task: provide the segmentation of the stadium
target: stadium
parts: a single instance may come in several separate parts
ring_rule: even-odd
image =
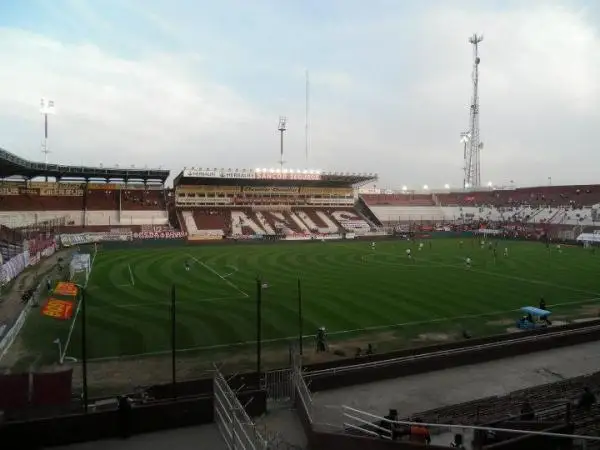
[[[123,394],[152,406],[178,395],[190,403],[220,389],[228,402],[241,401],[249,414],[292,401],[313,448],[351,443],[324,444],[337,438],[386,443],[398,441],[395,430],[379,420],[410,424],[412,413],[401,420],[345,405],[337,419],[312,396],[331,389],[514,355],[594,341],[598,332],[598,261],[600,185],[385,192],[363,187],[377,179],[377,174],[337,173],[304,170],[185,168],[175,176],[172,189],[164,186],[170,171],[65,166],[30,162],[2,149],[0,199],[2,308],[1,363],[5,374],[0,382],[8,434],[15,432],[10,425],[64,411],[111,411],[110,398]],[[569,404],[597,374],[581,376],[500,396],[415,413],[430,426],[432,447],[443,448],[455,424],[482,449],[490,445],[489,427],[498,429],[494,444],[513,449],[520,441],[578,443],[574,437],[592,435],[599,417],[594,409],[570,411]],[[239,423],[254,428],[254,437],[223,433],[240,445],[274,445],[266,429],[260,434],[244,414]],[[521,318],[523,306],[552,313],[549,324]],[[526,398],[536,418],[534,424],[512,416]],[[224,404],[214,405],[215,422],[231,413]],[[593,449],[593,437],[581,441]],[[332,431],[337,420],[345,431]],[[560,401],[547,399],[560,391]],[[522,431],[515,438],[506,429]]]

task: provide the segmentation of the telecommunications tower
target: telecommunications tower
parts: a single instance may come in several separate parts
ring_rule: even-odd
[[[283,166],[285,162],[283,158],[284,150],[284,134],[287,129],[287,118],[282,116],[280,116],[279,121],[278,131],[280,132],[280,160],[279,162],[281,170],[283,170]]]
[[[478,53],[479,44],[483,39],[482,35],[473,34],[469,39],[469,43],[473,46],[473,61],[472,80],[473,90],[470,108],[470,124],[469,131],[464,134],[462,142],[465,144],[464,161],[464,187],[481,187],[480,159],[480,152],[483,147],[483,142],[480,141],[479,118],[479,95],[478,91],[479,75],[478,71],[480,60]]]

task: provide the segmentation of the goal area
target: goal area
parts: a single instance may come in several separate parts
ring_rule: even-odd
[[[87,284],[89,276],[91,269],[91,254],[86,254],[78,253],[74,254],[70,263],[70,280],[78,283],[79,284]]]

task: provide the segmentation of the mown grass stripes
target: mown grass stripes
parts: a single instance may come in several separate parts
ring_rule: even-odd
[[[285,243],[264,246],[244,245],[114,250],[102,250],[97,254],[88,287],[88,353],[90,358],[103,358],[169,350],[170,345],[170,285],[177,286],[177,349],[205,347],[250,341],[255,338],[255,300],[257,275],[270,286],[263,291],[263,339],[276,339],[295,335],[297,323],[297,277],[302,279],[305,333],[311,333],[320,325],[332,332],[413,322],[422,322],[510,310],[526,305],[536,305],[542,295],[551,304],[600,297],[600,284],[597,276],[600,258],[583,249],[563,247],[562,253],[537,243],[500,241],[496,262],[489,249],[469,240],[460,249],[457,240],[434,240],[420,252],[414,244],[403,241],[378,242],[374,252],[369,242]],[[52,343],[56,337],[61,338],[70,325],[34,313],[34,329],[28,325],[24,334],[28,346],[35,352],[53,356]],[[67,355],[77,357],[80,353],[80,327],[76,325]],[[464,260],[468,256],[473,259],[473,270],[465,269]],[[413,248],[414,261],[407,260],[405,249]],[[501,256],[504,246],[509,247],[509,258]],[[191,261],[191,271],[185,271],[185,261]],[[130,281],[129,267],[135,280],[135,286]],[[434,332],[440,322],[430,324]]]

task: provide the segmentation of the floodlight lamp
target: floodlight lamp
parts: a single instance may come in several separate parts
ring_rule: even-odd
[[[468,183],[465,183],[464,187],[467,188],[471,187],[470,186],[470,183],[466,182]]]
[[[488,187],[492,187],[493,185],[492,181],[489,181],[487,184]]]
[[[53,100],[49,100],[43,97],[40,101],[40,113],[43,114],[47,115],[51,115],[55,114],[55,105]]]
[[[449,184],[445,184],[444,187],[446,189],[450,189],[450,185]]]
[[[280,116],[279,121],[278,131],[285,131],[287,126],[287,119],[286,117]]]
[[[407,191],[407,186],[405,185],[403,186],[402,187],[402,191]]]
[[[423,188],[424,190],[428,190],[429,189],[428,185],[424,185]]]

